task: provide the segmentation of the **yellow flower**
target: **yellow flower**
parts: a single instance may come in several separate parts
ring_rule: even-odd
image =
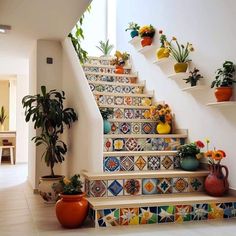
[[[114,146],[116,150],[121,150],[123,147],[123,141],[119,140],[115,140],[114,142]]]
[[[151,99],[147,98],[143,98],[145,99],[142,99],[142,105],[145,106],[150,106],[151,104]]]
[[[173,36],[172,39],[173,41],[177,41],[177,38]]]
[[[151,118],[150,117],[150,111],[148,110],[147,109],[144,113],[144,117],[147,119]]]
[[[210,141],[207,137],[205,140],[208,145],[210,142]]]
[[[64,178],[63,181],[65,185],[67,185],[71,183],[71,182],[68,178]]]

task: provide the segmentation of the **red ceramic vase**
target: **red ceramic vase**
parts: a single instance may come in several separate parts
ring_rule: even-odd
[[[56,215],[61,225],[66,228],[76,228],[80,226],[83,223],[87,216],[88,212],[88,201],[84,198],[85,194],[69,195],[60,194],[61,199],[56,203]]]
[[[142,48],[143,47],[148,46],[152,44],[153,38],[149,37],[143,37],[141,41]]]
[[[205,182],[205,189],[208,194],[212,196],[216,196],[217,197],[222,196],[229,190],[228,175],[228,169],[226,166],[218,164],[212,164],[214,165],[209,165],[210,174],[206,177]],[[226,170],[225,171],[225,176],[223,173],[222,169]]]

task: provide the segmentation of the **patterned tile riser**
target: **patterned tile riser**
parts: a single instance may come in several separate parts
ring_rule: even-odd
[[[181,145],[185,143],[185,138],[105,138],[104,141],[104,150],[105,152],[118,151],[168,151],[177,150],[177,148]]]
[[[150,110],[148,109],[137,109],[139,108],[135,109],[123,108],[113,108],[113,115],[109,118],[114,119],[146,119],[144,115],[145,111]]]
[[[95,92],[100,92],[115,93],[132,94],[142,94],[143,92],[143,88],[142,86],[138,86],[120,85],[111,85],[107,84],[105,85],[101,84],[97,85],[97,84],[90,83],[90,89]]]
[[[110,65],[110,60],[105,60],[101,58],[87,58],[89,59],[85,62],[89,64],[100,65]],[[112,57],[111,59],[113,59]]]
[[[126,77],[125,75],[117,76],[98,75],[87,74],[86,77],[89,81],[104,81],[108,82],[125,83],[135,83],[137,79],[136,77]]]
[[[89,183],[85,189],[87,196],[92,197],[104,197],[125,196],[137,196],[144,195],[163,194],[182,193],[199,192],[203,192],[204,181],[204,177],[195,177],[191,178],[185,177],[179,177],[177,178],[154,178],[132,179],[123,179],[95,180],[85,181]]]
[[[94,66],[96,67],[85,67],[87,66],[83,67],[83,70],[86,72],[90,72],[105,73],[115,73],[115,68],[98,67]],[[124,69],[124,74],[130,74],[131,69]]]
[[[157,156],[145,156],[139,155],[137,156],[127,156],[129,157],[121,156],[110,156],[104,157],[103,162],[103,171],[106,172],[127,171],[141,171],[166,170],[179,169],[180,167],[180,160],[178,157],[169,155]]]
[[[107,209],[101,210],[96,210],[97,221],[95,223],[96,227],[103,227],[123,225],[153,224],[172,223],[181,223],[186,222],[206,220],[217,219],[228,219],[236,217],[236,202],[231,202],[227,203],[206,203],[202,204],[180,205],[158,206],[148,207],[126,208]]]

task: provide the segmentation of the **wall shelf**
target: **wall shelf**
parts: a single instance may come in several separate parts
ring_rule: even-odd
[[[134,46],[135,45],[136,45],[141,42],[141,38],[138,36],[137,36],[133,38],[129,41],[128,42]]]
[[[204,85],[197,85],[195,86],[182,88],[182,91],[187,92],[191,92],[201,90],[207,87],[203,86]]]
[[[169,75],[168,74],[168,78],[173,79],[181,79],[188,78],[189,74],[190,73],[184,72],[180,72],[182,73],[176,73]]]
[[[232,106],[236,106],[236,101],[227,101],[223,102],[214,102],[205,104],[208,106],[215,107],[221,107]]]
[[[170,64],[168,63],[172,62],[172,58],[162,58],[164,59],[160,59],[153,62],[153,64],[160,66],[161,65],[166,64]]]
[[[144,54],[151,51],[155,49],[155,46],[151,45],[147,46],[146,46],[139,49],[138,52],[140,52],[140,53]]]

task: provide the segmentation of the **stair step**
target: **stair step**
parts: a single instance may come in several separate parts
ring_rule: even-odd
[[[145,98],[150,98],[150,99],[152,98],[154,94],[153,93],[147,94],[149,93],[141,94],[130,94],[118,93],[106,92],[102,92],[96,91],[92,93],[95,95],[101,96],[105,96],[114,97],[112,96],[118,97],[116,96],[125,97],[130,97]]]
[[[83,68],[89,67],[93,67],[106,68],[114,69],[117,67],[113,65],[109,65],[97,64],[89,63],[85,63],[84,65],[83,63]],[[131,65],[127,65],[122,68],[126,69],[131,69]]]
[[[88,64],[84,64],[83,66],[84,72],[95,72],[104,74],[105,73],[110,73],[114,74],[115,73],[116,67],[111,65],[104,65]],[[128,67],[124,67],[124,74],[130,74],[131,70],[131,66],[126,66]]]
[[[89,81],[90,89],[91,87],[92,92],[111,92],[114,94],[118,93],[129,94],[142,94],[144,89],[145,84],[134,84],[120,83],[97,81]]]
[[[187,133],[177,133],[173,134],[104,134],[104,138],[114,138],[112,139],[121,138],[187,138]]]
[[[92,72],[85,72],[86,75],[93,75],[104,76],[119,77],[124,77],[133,78],[137,77],[137,74],[118,74],[108,73]]]
[[[126,109],[130,109],[128,110],[133,109],[138,109],[141,110],[139,109],[148,110],[150,109],[150,106],[145,106],[129,105],[114,105],[104,104],[100,104],[99,107],[109,108],[113,108]]]
[[[176,155],[177,153],[177,151],[122,151],[118,152],[104,152],[104,154],[102,154],[106,157],[107,156],[134,156],[138,155],[145,156],[152,156],[156,155],[160,156],[171,155]]]
[[[108,119],[108,121],[113,122],[117,122],[121,123],[126,122],[135,122],[139,123],[137,122],[144,123],[156,123],[157,121],[150,119]]]

